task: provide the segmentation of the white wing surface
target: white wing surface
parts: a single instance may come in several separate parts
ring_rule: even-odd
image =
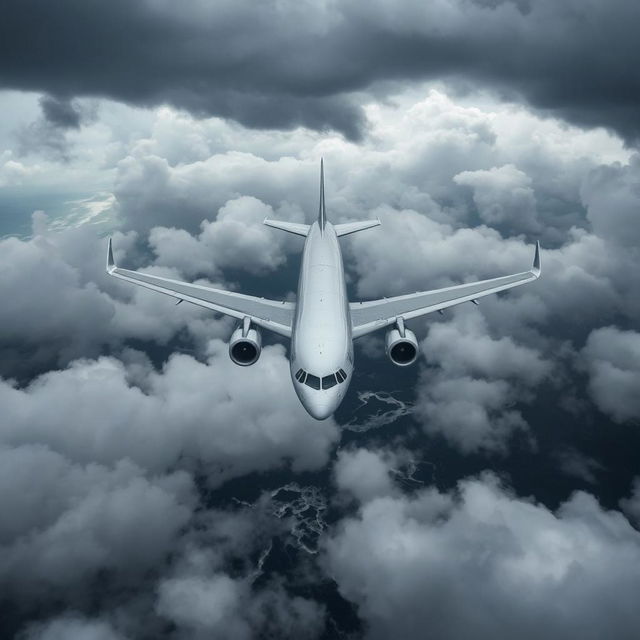
[[[474,301],[478,298],[528,283],[537,279],[541,273],[540,264],[539,243],[536,243],[534,260],[532,269],[522,273],[435,290],[416,293],[366,302],[350,303],[353,338],[359,337],[395,323],[398,317],[406,320],[420,316],[465,302]]]
[[[290,302],[280,302],[223,290],[201,285],[186,283],[180,281],[121,268],[116,265],[113,258],[111,239],[109,239],[107,262],[107,272],[112,276],[173,297],[180,301],[184,300],[226,315],[240,319],[247,317],[257,325],[286,337],[291,337],[291,330],[296,306]]]

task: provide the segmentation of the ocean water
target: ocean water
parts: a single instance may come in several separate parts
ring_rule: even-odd
[[[35,211],[44,211],[49,218],[49,226],[53,231],[71,227],[76,227],[86,224],[97,225],[99,235],[105,235],[116,226],[115,207],[115,198],[111,192],[75,192],[12,188],[1,188],[0,193],[0,238],[12,236],[26,239],[32,235],[32,216]]]

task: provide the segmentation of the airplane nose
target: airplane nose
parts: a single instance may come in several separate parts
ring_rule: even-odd
[[[310,403],[307,407],[309,414],[317,420],[324,420],[330,416],[334,412],[334,408],[332,406],[325,404],[314,403]]]
[[[341,397],[340,390],[336,388],[324,390],[316,390],[309,387],[294,380],[294,388],[303,406],[310,415],[317,420],[324,420],[331,416],[335,411],[340,403]]]
[[[309,414],[314,418],[318,420],[324,420],[331,416],[335,411],[339,403],[339,398],[334,394],[329,393],[326,391],[314,391],[303,389],[303,393],[299,395],[303,405]]]

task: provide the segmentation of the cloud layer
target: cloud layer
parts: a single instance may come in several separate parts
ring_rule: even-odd
[[[0,240],[0,500],[10,515],[0,526],[0,584],[24,638],[197,638],[310,637],[359,631],[374,637],[632,636],[639,623],[631,596],[638,588],[638,481],[617,457],[622,442],[632,452],[638,418],[638,224],[638,156],[612,133],[562,122],[605,124],[632,141],[638,136],[636,87],[619,61],[636,42],[629,33],[636,9],[621,3],[447,1],[435,3],[226,3],[192,2],[179,10],[165,2],[76,6],[73,2],[8,4],[3,25],[0,83],[39,93],[4,92],[0,140],[0,207],[8,236]],[[344,407],[348,430],[309,419],[292,391],[284,346],[268,343],[254,368],[236,368],[225,353],[232,322],[110,279],[104,273],[105,234],[113,234],[117,260],[129,267],[275,297],[286,297],[295,287],[294,260],[302,241],[261,226],[264,216],[308,222],[317,214],[319,157],[325,158],[329,218],[335,222],[379,216],[384,226],[344,241],[349,286],[355,298],[398,294],[529,269],[535,239],[542,240],[543,277],[533,285],[413,323],[424,358],[415,370],[399,372],[371,358],[383,355],[378,335],[357,351],[358,373]],[[39,209],[31,231],[10,226],[15,211]],[[350,413],[356,395],[375,412],[366,424]],[[546,459],[545,421],[553,422],[555,455]],[[489,464],[514,476],[476,475]],[[22,24],[31,37],[16,41]]]
[[[638,587],[640,576],[635,565],[640,554],[640,535],[620,513],[603,510],[592,496],[578,492],[554,511],[532,501],[514,496],[490,473],[481,477],[461,481],[456,492],[444,493],[432,488],[423,490],[412,497],[377,497],[365,500],[356,516],[345,519],[327,541],[325,560],[343,595],[355,603],[366,624],[368,638],[423,638],[488,638],[520,636],[526,638],[564,638],[576,635],[594,639],[610,633],[621,638],[632,638],[639,622],[633,594]]]
[[[167,102],[195,113],[231,117],[247,126],[291,128],[301,125],[321,130],[329,127],[355,139],[363,133],[362,93],[384,94],[393,82],[448,78],[466,84],[487,86],[526,99],[532,106],[582,125],[613,127],[630,141],[638,139],[638,81],[619,60],[637,55],[635,28],[639,16],[637,6],[624,0],[557,3],[550,0],[535,2],[445,0],[427,5],[413,0],[345,3],[286,2],[255,5],[249,2],[190,2],[179,10],[165,2],[143,2],[134,8],[122,0],[104,5],[79,6],[71,0],[53,5],[41,0],[8,2],[0,34],[4,43],[0,79],[6,88],[43,91],[63,98],[81,95],[106,96],[129,103],[149,106]]]

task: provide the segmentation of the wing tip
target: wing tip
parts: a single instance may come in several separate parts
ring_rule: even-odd
[[[109,236],[106,269],[107,273],[112,274],[116,267],[113,254],[112,243],[112,238]]]
[[[535,251],[532,269],[532,273],[534,274],[536,278],[540,276],[541,272],[540,249],[540,245],[539,241],[536,241]]]

